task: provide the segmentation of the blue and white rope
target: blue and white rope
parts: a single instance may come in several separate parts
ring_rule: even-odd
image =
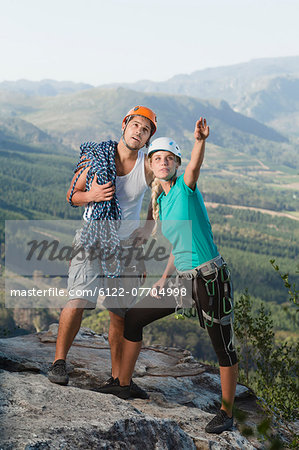
[[[81,243],[86,250],[90,250],[93,247],[100,248],[101,255],[100,260],[104,275],[111,278],[119,277],[121,269],[120,260],[117,249],[119,249],[120,243],[119,237],[117,231],[120,225],[121,213],[120,204],[115,194],[111,201],[94,202],[92,206],[91,213],[85,223],[82,230],[80,239]],[[89,167],[86,177],[86,190],[89,191],[96,174],[97,176],[97,182],[101,185],[111,181],[115,187],[116,181],[116,174],[115,155],[117,146],[117,142],[110,140],[99,144],[94,142],[86,142],[80,146],[80,159],[74,172],[78,174],[73,184],[69,198],[69,202],[72,206],[77,207],[72,202],[75,186],[80,176],[85,169]],[[109,258],[109,269],[107,262]]]

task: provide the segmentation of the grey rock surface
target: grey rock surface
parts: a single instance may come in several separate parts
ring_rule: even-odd
[[[174,420],[166,419],[158,419],[145,415],[132,405],[115,397],[72,387],[63,388],[57,385],[50,385],[42,374],[14,373],[3,371],[0,375],[2,390],[1,402],[3,419],[2,424],[2,448],[41,448],[59,449],[64,448],[141,448],[144,441],[150,443],[149,448],[174,448],[191,449],[195,448],[192,438],[179,427]]]
[[[158,346],[143,348],[136,366],[135,381],[151,395],[149,400],[138,399],[125,401],[111,395],[105,395],[97,392],[99,385],[110,376],[110,352],[106,337],[95,333],[88,329],[81,328],[69,353],[68,362],[70,382],[67,387],[51,384],[46,377],[46,373],[53,360],[57,330],[57,325],[53,324],[47,332],[0,340],[0,374],[1,394],[0,399],[1,427],[0,449],[104,449],[183,449],[251,449],[260,448],[257,442],[250,442],[241,435],[237,427],[220,435],[209,435],[204,432],[205,425],[219,408],[220,392],[220,380],[217,371],[196,361],[188,351]],[[247,387],[237,385],[237,396],[246,398]]]

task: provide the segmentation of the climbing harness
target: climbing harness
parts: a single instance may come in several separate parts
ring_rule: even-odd
[[[120,225],[121,213],[120,204],[115,194],[110,201],[100,202],[94,202],[91,207],[91,213],[86,219],[81,232],[80,241],[83,247],[88,250],[94,247],[98,248],[100,245],[101,255],[100,261],[104,275],[111,278],[119,277],[121,270],[119,254],[120,243],[117,231]],[[74,172],[78,174],[72,186],[69,198],[69,202],[73,207],[77,207],[72,202],[72,198],[76,184],[80,176],[86,168],[89,168],[86,177],[86,190],[89,191],[96,174],[99,185],[111,181],[115,186],[116,178],[115,154],[117,146],[117,142],[110,140],[99,144],[94,142],[86,142],[80,146],[80,159]]]
[[[176,305],[174,313],[175,319],[182,320],[186,319],[185,318],[184,312],[182,295],[179,294],[181,285],[178,275],[174,280],[170,279],[168,283],[169,288],[173,289],[173,292],[178,292],[178,294],[174,294]],[[180,313],[179,310],[183,310]]]
[[[233,315],[233,296],[231,278],[230,272],[226,263],[221,256],[217,256],[216,258],[189,271],[185,271],[183,272],[177,271],[177,278],[181,278],[189,280],[194,280],[193,285],[193,300],[194,300],[200,325],[203,328],[207,327],[210,328],[215,324],[222,326],[231,325],[231,334],[230,341],[227,347],[229,351],[234,351]],[[195,280],[199,276],[203,281],[209,300],[209,309],[207,312],[202,309],[198,291],[198,286]],[[216,295],[216,284],[220,273],[220,279],[223,285],[224,295],[222,299],[219,298],[215,306]],[[215,317],[215,309],[222,300],[223,317],[219,318]],[[191,312],[187,313],[183,310],[183,315],[187,317],[192,317]],[[176,313],[179,305],[176,298],[177,305],[176,310]]]

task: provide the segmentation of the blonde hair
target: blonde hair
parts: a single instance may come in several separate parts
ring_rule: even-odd
[[[160,181],[156,176],[153,181],[151,186],[152,190],[151,196],[152,208],[152,214],[154,221],[155,219],[155,224],[151,234],[153,236],[156,234],[159,216],[159,205],[157,201],[157,199],[162,192],[162,187]]]
[[[153,236],[156,234],[159,216],[159,205],[157,201],[158,197],[162,193],[163,189],[159,179],[155,177],[152,183],[151,188],[152,189],[151,198],[152,214],[154,221],[155,219],[155,224],[151,234]],[[179,165],[180,167],[181,163],[181,159],[177,156],[175,154],[175,158]],[[153,155],[152,153],[149,157],[150,168],[151,166],[151,159]]]

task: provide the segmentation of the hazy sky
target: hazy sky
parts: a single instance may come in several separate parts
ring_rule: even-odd
[[[24,78],[34,80],[46,78],[87,82],[96,85],[119,81],[136,81],[141,79],[164,80],[176,74],[187,73],[206,68],[245,62],[254,58],[299,55],[299,34],[298,30],[299,4],[297,0],[138,0],[0,0],[0,81]]]

